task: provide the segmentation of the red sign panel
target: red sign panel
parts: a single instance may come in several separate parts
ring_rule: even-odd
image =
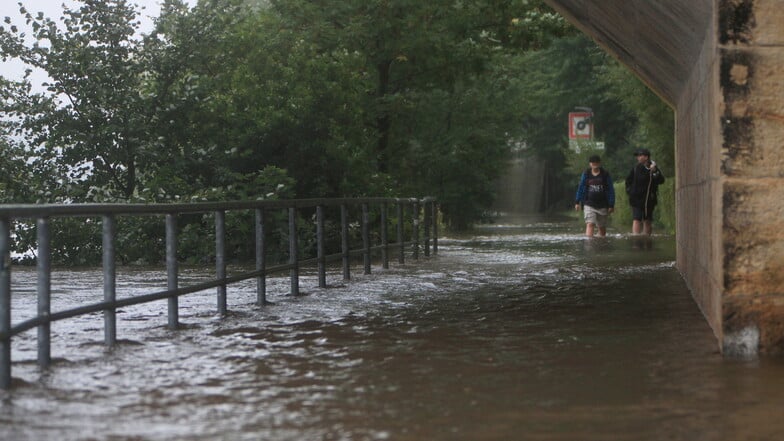
[[[592,113],[584,112],[569,112],[569,139],[592,139],[593,132]]]

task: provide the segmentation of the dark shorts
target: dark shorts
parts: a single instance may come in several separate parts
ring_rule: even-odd
[[[642,207],[632,207],[633,220],[641,221],[648,220],[652,220],[655,205],[649,205],[646,210]]]

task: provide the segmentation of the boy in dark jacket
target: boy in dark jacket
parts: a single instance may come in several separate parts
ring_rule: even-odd
[[[650,161],[650,153],[649,149],[639,148],[634,153],[637,159],[637,163],[630,172],[625,181],[626,189],[632,211],[633,219],[632,232],[636,235],[640,234],[651,235],[652,231],[652,220],[654,209],[657,203],[657,196],[658,186],[665,181],[664,177],[654,161]]]
[[[582,173],[575,199],[575,210],[579,211],[582,205],[584,212],[584,217],[586,224],[585,236],[592,237],[597,226],[601,237],[605,236],[608,216],[614,211],[615,195],[612,180],[609,173],[601,167],[601,160],[598,155],[594,155],[589,158],[590,167]]]

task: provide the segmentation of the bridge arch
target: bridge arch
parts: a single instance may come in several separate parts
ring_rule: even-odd
[[[784,167],[784,26],[784,2],[777,0],[549,0],[545,1],[627,66],[676,111],[676,175],[677,266],[715,334],[724,354],[784,354]]]

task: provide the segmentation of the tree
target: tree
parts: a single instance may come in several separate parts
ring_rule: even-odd
[[[493,181],[508,152],[511,141],[519,139],[519,120],[515,120],[521,97],[505,66],[521,51],[546,46],[553,36],[570,32],[564,21],[538,1],[473,1],[456,3],[449,1],[420,2],[411,0],[322,2],[281,0],[271,2],[282,23],[314,46],[317,53],[329,57],[338,53],[350,54],[360,76],[365,95],[364,110],[359,116],[374,139],[373,150],[364,153],[380,181],[389,181],[390,188],[415,193],[435,191],[442,203],[448,222],[454,227],[465,228],[492,204]]]
[[[265,168],[274,167],[293,179],[292,197],[422,194],[434,192],[442,201],[449,225],[460,228],[470,225],[492,204],[494,181],[513,143],[535,144],[542,155],[564,152],[539,129],[564,118],[547,108],[546,75],[525,64],[542,62],[526,52],[548,53],[545,48],[574,30],[539,0],[489,0],[420,2],[411,0],[280,1],[204,0],[191,10],[179,0],[165,0],[153,33],[138,37],[134,6],[119,0],[103,2],[83,0],[81,7],[65,11],[62,30],[49,19],[22,11],[41,43],[28,47],[17,28],[1,31],[3,56],[14,56],[48,72],[54,79],[47,93],[35,95],[20,90],[14,100],[27,150],[35,152],[35,162],[58,178],[40,183],[51,200],[113,200],[160,201],[266,197],[253,186]]]
[[[18,99],[17,115],[23,118],[21,126],[27,148],[37,152],[37,161],[57,166],[68,181],[60,184],[69,188],[57,193],[55,200],[92,200],[91,190],[98,189],[118,198],[130,198],[138,184],[137,170],[151,146],[144,127],[149,117],[146,100],[139,92],[144,67],[139,63],[140,42],[134,36],[138,28],[137,13],[125,0],[91,1],[87,0],[80,7],[64,10],[60,24],[40,13],[34,15],[21,5],[20,13],[30,25],[35,42],[30,46],[25,45],[25,34],[14,26],[1,30],[3,58],[16,57],[31,67],[43,70],[51,79],[43,93]]]
[[[190,132],[195,135],[192,143],[216,150],[211,165],[216,174],[202,176],[205,182],[220,184],[227,173],[250,174],[270,165],[288,170],[296,181],[296,194],[303,196],[334,196],[358,191],[357,188],[374,189],[359,185],[367,174],[365,147],[369,141],[368,133],[362,124],[362,113],[366,111],[362,74],[358,72],[354,54],[341,51],[327,52],[319,50],[319,45],[302,36],[269,11],[263,9],[244,14],[245,19],[227,28],[222,39],[200,47],[200,52],[207,55],[200,63],[190,63],[192,73],[198,77],[197,86],[207,97],[197,106],[200,123]]]

